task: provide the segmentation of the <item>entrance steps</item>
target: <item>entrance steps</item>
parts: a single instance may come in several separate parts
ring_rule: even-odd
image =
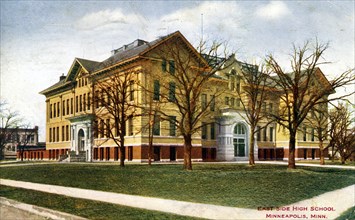
[[[86,162],[86,153],[85,151],[81,152],[80,151],[77,155],[75,151],[72,151],[68,154],[70,155],[60,155],[59,163],[60,162]]]

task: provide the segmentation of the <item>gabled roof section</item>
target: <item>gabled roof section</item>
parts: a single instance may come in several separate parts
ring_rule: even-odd
[[[192,52],[199,58],[207,65],[209,64],[206,61],[187,40],[179,31],[177,31],[162,37],[160,37],[154,41],[148,42],[141,40],[135,40],[140,42],[139,46],[134,47],[130,47],[129,46],[127,50],[118,50],[120,49],[114,50],[115,54],[103,61],[98,65],[94,68],[93,72],[99,72],[110,67],[123,63],[127,61],[133,60],[145,55],[147,53],[157,47],[161,45],[165,42],[175,37],[177,37],[181,39],[190,50]]]
[[[58,90],[64,89],[72,84],[77,75],[80,68],[84,69],[85,72],[89,74],[90,73],[100,64],[100,62],[88,60],[80,58],[75,58],[70,68],[66,77],[61,76],[59,82],[56,83],[44,90],[40,92],[40,94],[47,95]]]
[[[84,59],[80,58],[76,58],[76,59],[86,71],[90,73],[91,72],[100,65],[100,62]]]
[[[316,67],[315,71],[314,69],[315,78],[319,80],[318,81],[323,85],[323,88],[329,88],[331,93],[335,93],[335,91],[332,87],[330,83],[324,74],[319,67]]]
[[[175,37],[181,39],[182,41],[187,47],[191,53],[192,53],[199,59],[207,66],[210,66],[205,59],[196,50],[184,36],[178,31],[172,33],[162,37],[150,42],[138,39],[131,43],[113,51],[114,53],[111,57],[101,62],[93,61],[80,58],[75,58],[70,68],[66,77],[61,77],[60,81],[56,83],[48,88],[40,92],[40,94],[47,95],[53,92],[64,89],[69,85],[72,85],[80,70],[83,69],[85,73],[91,74],[95,74],[106,70],[112,67],[143,57],[147,53],[167,41]]]

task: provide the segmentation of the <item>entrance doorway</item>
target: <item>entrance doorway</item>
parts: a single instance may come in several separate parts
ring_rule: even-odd
[[[85,135],[83,130],[81,128],[78,133],[78,150],[79,152],[84,151],[85,147]]]
[[[244,157],[247,155],[246,138],[247,138],[246,133],[246,129],[245,125],[241,124],[237,124],[234,128],[233,140],[234,150],[234,156],[237,157]]]

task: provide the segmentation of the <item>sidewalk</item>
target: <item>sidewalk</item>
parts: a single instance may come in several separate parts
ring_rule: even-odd
[[[355,205],[355,185],[350,186],[314,197],[310,199],[291,204],[277,210],[277,207],[260,207],[259,210],[221,206],[164,199],[115,193],[92,190],[43,184],[9,180],[5,179],[0,179],[0,184],[15,187],[35,190],[50,193],[78,198],[98,201],[133,207],[171,213],[188,216],[212,219],[264,219],[268,218],[277,219],[304,219],[308,218],[317,219],[325,218],[330,219],[334,219],[349,208]]]

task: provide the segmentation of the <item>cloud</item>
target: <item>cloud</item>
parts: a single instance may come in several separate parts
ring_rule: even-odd
[[[90,30],[94,29],[101,28],[108,25],[110,26],[113,24],[129,25],[129,24],[137,22],[137,20],[142,21],[145,19],[142,19],[140,15],[138,15],[130,13],[123,13],[121,9],[119,8],[118,8],[113,10],[110,9],[98,11],[93,13],[87,14],[80,19],[76,22],[75,27],[80,30]]]
[[[262,6],[257,9],[256,14],[257,16],[263,18],[263,19],[274,20],[281,18],[290,14],[290,11],[285,3],[280,1],[271,1],[266,5]]]
[[[204,40],[211,40],[212,38],[216,40],[227,40],[239,38],[246,31],[241,23],[244,12],[238,4],[237,2],[229,1],[222,1],[220,2],[204,2],[199,4],[194,7],[183,8],[172,13],[160,17],[157,30],[161,30],[161,35],[171,32],[175,30],[180,30],[192,43],[197,42],[201,39],[202,26],[203,24],[203,36]],[[227,37],[231,39],[226,39]]]

